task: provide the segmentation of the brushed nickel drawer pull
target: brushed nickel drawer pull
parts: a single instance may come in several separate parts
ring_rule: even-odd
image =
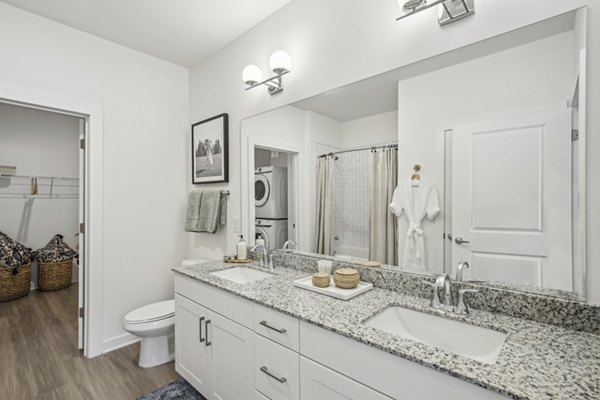
[[[205,323],[205,329],[206,337],[205,346],[207,347],[211,345],[213,343],[209,341],[208,337],[209,329],[209,325],[211,322],[211,320],[207,320]]]
[[[285,333],[287,330],[285,328],[281,328],[281,329],[270,326],[267,322],[268,321],[262,320],[264,321],[260,321],[260,325],[264,326],[269,329],[270,329],[279,333]]]
[[[260,368],[261,372],[265,373],[265,374],[281,383],[285,383],[287,380],[287,378],[283,377],[278,377],[270,372],[268,370],[267,366],[263,366]]]
[[[205,341],[205,338],[202,337],[202,323],[205,319],[205,317],[200,317],[199,320],[199,342],[202,343]]]

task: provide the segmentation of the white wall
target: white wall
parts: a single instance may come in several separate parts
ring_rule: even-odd
[[[0,164],[16,166],[18,175],[69,177],[79,177],[79,118],[22,107],[0,103]],[[10,194],[25,194],[30,192],[30,184],[24,180],[0,179],[0,227],[1,231],[35,250],[44,246],[57,233],[62,234],[66,243],[75,249],[78,243],[78,238],[74,236],[79,230],[78,207],[78,199],[74,197],[54,198],[49,199],[44,197],[27,199],[14,197]],[[78,195],[78,181],[62,181],[56,185],[69,185],[53,187],[53,194]],[[40,195],[49,193],[51,181],[39,179],[38,183]],[[32,264],[32,282],[37,286],[37,263]],[[73,280],[77,281],[77,272],[74,266]],[[1,197],[6,193],[11,197]]]
[[[173,298],[173,275],[170,269],[178,264],[189,252],[183,228],[186,192],[191,175],[189,165],[188,70],[0,3],[0,51],[3,61],[0,65],[0,84],[102,105],[104,112],[104,256],[102,291],[103,313],[103,340],[105,349],[120,345],[131,339],[122,329],[122,318],[131,309],[155,301]]]
[[[362,118],[342,123],[343,137],[343,148],[346,149],[358,147],[370,146],[376,144],[381,144],[395,142],[398,140],[398,111],[392,111]]]
[[[452,121],[470,120],[488,114],[536,107],[553,106],[558,107],[561,102],[564,108],[572,92],[572,32],[566,32],[542,40],[399,82],[398,88],[399,122],[398,138],[399,146],[399,179],[407,179],[412,173],[413,165],[419,163],[422,167],[422,174],[430,179],[440,194],[439,204],[443,204],[443,151],[440,147],[443,143],[441,127],[452,127]],[[425,238],[427,269],[438,272],[443,272],[443,245],[441,240],[444,228],[443,222],[446,210],[442,211],[436,220],[423,222]],[[407,228],[406,218],[401,218],[399,225],[400,233],[405,232]],[[405,235],[399,234],[399,255],[403,252]]]
[[[590,110],[600,106],[600,3],[590,0],[531,0],[526,2],[514,0],[478,2],[476,14],[456,24],[441,27],[436,23],[437,9],[426,11],[399,22],[394,21],[400,12],[395,1],[367,2],[360,0],[305,0],[292,2],[216,54],[192,69],[190,79],[190,117],[193,122],[224,111],[230,112],[231,154],[239,154],[240,121],[250,116],[321,93],[340,86],[384,72],[557,15],[583,5],[589,5],[590,29],[588,34],[590,53],[588,69],[590,73],[588,99]],[[245,64],[255,63],[267,72],[269,55],[281,47],[290,53],[293,63],[292,72],[284,77],[286,90],[276,96],[268,96],[262,88],[245,92],[240,77]],[[600,302],[600,248],[588,246],[591,301]],[[218,249],[233,248],[235,233],[231,224],[226,235],[212,238],[194,249],[197,254],[213,254]],[[232,158],[230,185],[232,191],[230,211],[233,215],[241,200],[238,190],[240,183],[240,162]],[[589,228],[588,244],[600,239],[600,208],[589,207]],[[597,204],[600,199],[600,184],[588,192],[588,204]],[[600,153],[600,138],[590,138],[588,152]],[[600,114],[590,115],[588,122],[590,128],[600,129]],[[596,157],[589,162],[589,171],[600,171],[600,158]],[[600,173],[591,172],[588,184],[599,179]]]

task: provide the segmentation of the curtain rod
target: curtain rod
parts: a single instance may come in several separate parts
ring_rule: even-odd
[[[358,148],[327,153],[317,156],[317,158],[323,158],[329,156],[334,156],[338,154],[340,154],[359,151],[369,150],[373,151],[379,149],[384,149],[388,148],[391,149],[393,148],[397,150],[398,148],[398,144],[391,144],[389,145],[381,145],[366,147]],[[337,156],[336,159],[338,159]]]

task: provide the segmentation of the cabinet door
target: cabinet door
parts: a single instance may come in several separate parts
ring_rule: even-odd
[[[254,396],[253,363],[254,350],[253,346],[254,332],[214,312],[211,312],[207,323],[208,337],[207,337],[210,356],[211,389],[207,400],[233,400],[250,399]]]
[[[301,400],[390,400],[392,399],[340,374],[312,361],[300,356],[300,385]]]
[[[209,352],[206,346],[206,333],[205,322],[209,317],[209,311],[205,308],[179,295],[175,295],[175,302],[176,307],[175,314],[175,337],[176,359],[176,371],[182,376],[197,390],[205,396],[209,395]]]

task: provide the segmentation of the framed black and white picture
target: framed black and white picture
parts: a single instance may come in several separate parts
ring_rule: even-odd
[[[224,113],[199,122],[192,125],[192,183],[196,184],[222,182],[228,182],[228,114]]]

